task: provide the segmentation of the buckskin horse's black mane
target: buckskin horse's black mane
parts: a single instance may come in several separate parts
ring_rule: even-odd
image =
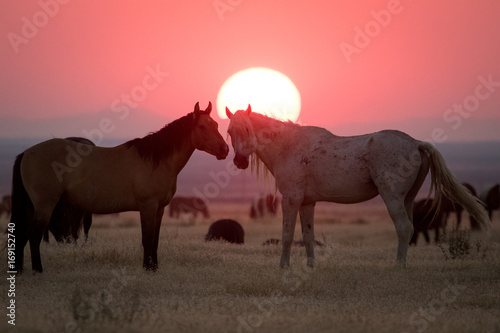
[[[189,139],[190,134],[194,127],[194,112],[192,112],[166,125],[161,129],[155,132],[152,132],[142,138],[133,139],[125,143],[126,147],[130,148],[134,147],[142,159],[152,161],[155,168],[163,159],[168,157],[173,153],[180,148],[185,139]]]

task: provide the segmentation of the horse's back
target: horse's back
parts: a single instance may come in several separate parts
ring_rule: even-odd
[[[368,139],[368,148],[370,151],[370,158],[379,157],[383,159],[400,153],[404,153],[403,155],[407,155],[405,152],[409,150],[418,149],[419,141],[405,133],[397,130],[385,130],[366,135]]]
[[[64,153],[70,151],[67,149],[68,141],[64,139],[51,139],[35,145],[25,150],[23,159],[21,163],[21,170],[22,178],[25,183],[25,186],[30,187],[31,184],[36,184],[41,183],[48,184],[56,182],[62,183],[56,171],[60,168],[70,167],[67,162],[72,162],[71,158]]]
[[[291,168],[286,164],[285,170],[289,175],[288,179],[292,178],[296,184],[302,183],[307,184],[306,197],[309,201],[330,201],[340,203],[352,203],[365,201],[375,197],[378,193],[377,187],[373,184],[369,161],[371,134],[356,136],[336,136],[324,129],[316,127],[306,127],[304,131],[304,138],[294,146],[296,168]],[[300,181],[301,177],[305,177],[306,181]]]
[[[419,142],[403,132],[390,130],[383,131],[357,136],[336,136],[323,129],[313,127],[307,130],[309,137],[306,141],[308,146],[299,153],[299,162],[314,181],[310,183],[309,196],[318,201],[331,201],[341,203],[352,203],[366,201],[380,193],[382,185],[390,189],[392,185],[388,183],[384,185],[382,181],[387,181],[387,172],[391,175],[397,175],[402,161],[406,161],[409,166],[414,165],[417,171],[421,160],[415,161],[417,155],[420,160],[418,150]]]
[[[35,206],[55,206],[59,199],[64,193],[71,203],[86,211],[100,213],[115,212],[115,209],[127,208],[131,205],[127,201],[127,207],[99,207],[105,204],[109,206],[108,202],[115,201],[116,196],[121,196],[125,193],[131,193],[130,180],[131,176],[130,172],[136,164],[124,150],[118,147],[110,148],[97,147],[64,139],[57,138],[44,141],[25,150],[21,166],[21,171],[23,182]]]
[[[364,158],[367,162],[372,177],[380,190],[380,186],[394,189],[395,183],[399,183],[404,187],[413,183],[420,169],[422,158],[419,148],[421,143],[405,133],[395,130],[384,130],[370,135],[367,144],[367,152]]]

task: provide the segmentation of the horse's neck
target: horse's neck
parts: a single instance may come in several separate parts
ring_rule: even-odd
[[[177,175],[184,167],[187,163],[194,152],[195,148],[189,140],[184,142],[178,151],[174,152],[169,159],[165,160],[165,163],[169,163]]]
[[[256,153],[261,160],[274,175],[274,166],[277,159],[281,158],[280,152],[287,146],[285,145],[293,144],[291,140],[293,140],[293,132],[298,129],[293,126],[277,120],[271,119],[266,119],[262,118],[253,121],[255,133],[257,139],[258,145]]]

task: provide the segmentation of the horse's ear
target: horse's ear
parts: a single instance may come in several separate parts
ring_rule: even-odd
[[[251,109],[251,105],[249,104],[246,111],[247,115],[251,115],[250,114],[252,110]]]
[[[228,118],[228,119],[232,119],[230,118],[233,116],[233,112],[232,114],[231,112],[228,108],[227,106],[226,108],[226,114]]]
[[[197,102],[194,108],[194,112],[197,113],[200,111],[199,106],[199,102]]]
[[[210,114],[212,109],[212,105],[210,101],[209,100],[209,104],[208,106],[205,110],[205,111],[208,115]]]

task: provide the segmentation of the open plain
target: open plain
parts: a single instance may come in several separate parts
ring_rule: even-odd
[[[324,247],[316,247],[317,266],[312,269],[305,266],[305,248],[295,247],[292,251],[292,263],[289,269],[279,269],[280,245],[262,246],[268,238],[281,238],[281,216],[254,221],[248,217],[248,205],[240,203],[214,203],[210,205],[211,219],[183,217],[174,220],[164,217],[159,244],[159,269],[155,274],[142,269],[142,251],[139,220],[137,213],[123,213],[117,216],[95,216],[88,243],[57,244],[52,237],[50,244],[42,244],[41,250],[44,273],[31,275],[29,247],[25,248],[25,272],[15,277],[15,297],[8,297],[9,285],[5,268],[0,273],[0,291],[4,312],[0,327],[1,332],[425,332],[500,332],[500,220],[498,211],[494,213],[491,237],[488,242],[482,233],[462,234],[462,239],[471,247],[460,251],[454,260],[450,254],[456,252],[449,243],[426,245],[421,235],[418,246],[409,248],[408,269],[398,269],[395,264],[397,241],[394,227],[382,204],[370,203],[354,205],[317,204],[315,234]],[[242,224],[245,230],[245,245],[237,245],[221,242],[204,242],[204,236],[211,222],[220,218],[233,218]],[[15,299],[15,326],[8,323],[8,301]],[[301,239],[300,223],[296,224],[295,240]],[[450,218],[447,235],[448,241],[452,236]],[[3,229],[8,223],[4,215],[1,220]],[[465,213],[465,228],[470,223]],[[5,250],[1,261],[6,261]]]

